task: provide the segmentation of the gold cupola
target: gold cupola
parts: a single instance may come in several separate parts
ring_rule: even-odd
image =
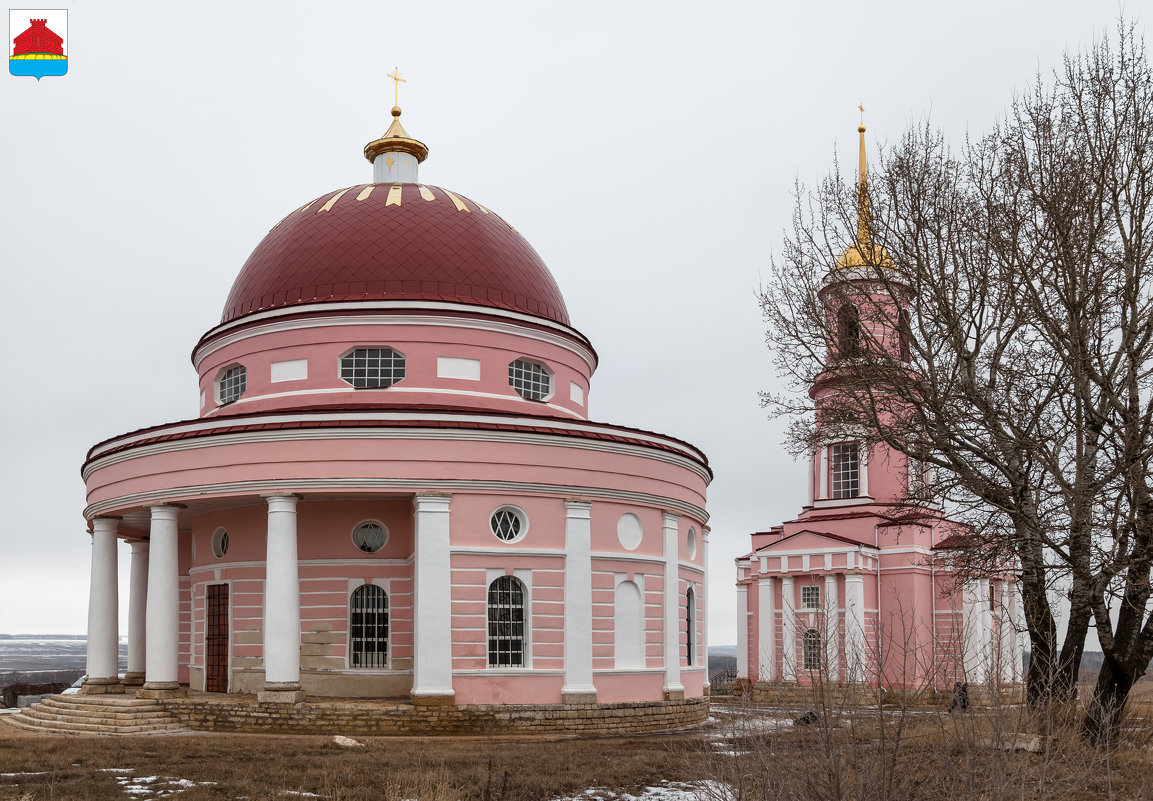
[[[857,232],[856,241],[837,259],[836,269],[849,269],[867,266],[886,266],[889,262],[889,256],[883,249],[872,242],[869,221],[869,197],[867,175],[865,136],[866,128],[863,122],[864,107],[861,105],[861,122],[858,127],[859,139],[858,191],[857,210]]]
[[[417,166],[426,159],[429,151],[425,144],[409,136],[400,121],[401,110],[398,104],[398,84],[407,80],[399,77],[399,69],[389,75],[396,83],[394,106],[391,111],[393,120],[386,132],[379,138],[367,144],[364,148],[364,155],[374,166],[374,183],[417,183]]]

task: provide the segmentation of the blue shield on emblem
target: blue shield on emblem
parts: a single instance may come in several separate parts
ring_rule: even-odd
[[[67,73],[68,66],[67,49],[67,10],[13,9],[10,13],[10,47],[9,66],[10,74],[17,76],[30,76],[39,79],[46,76],[61,76]]]

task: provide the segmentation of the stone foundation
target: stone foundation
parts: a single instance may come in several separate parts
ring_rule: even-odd
[[[426,706],[378,701],[306,701],[294,705],[258,703],[254,698],[231,695],[164,699],[163,706],[185,726],[193,730],[255,733],[375,735],[441,735],[531,733],[551,734],[562,733],[591,736],[630,734],[680,728],[704,722],[709,712],[709,698],[643,703],[462,706]]]

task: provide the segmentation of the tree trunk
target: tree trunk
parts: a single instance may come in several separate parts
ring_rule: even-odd
[[[1094,746],[1112,746],[1117,742],[1120,732],[1120,726],[1128,696],[1134,682],[1134,676],[1117,660],[1106,654],[1092,698],[1084,720],[1082,730],[1084,738]]]

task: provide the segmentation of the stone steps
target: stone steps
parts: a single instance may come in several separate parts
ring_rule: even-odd
[[[143,734],[179,730],[184,728],[162,705],[154,701],[127,696],[112,696],[56,695],[14,714],[4,715],[5,722],[22,729],[46,731],[99,734]]]

